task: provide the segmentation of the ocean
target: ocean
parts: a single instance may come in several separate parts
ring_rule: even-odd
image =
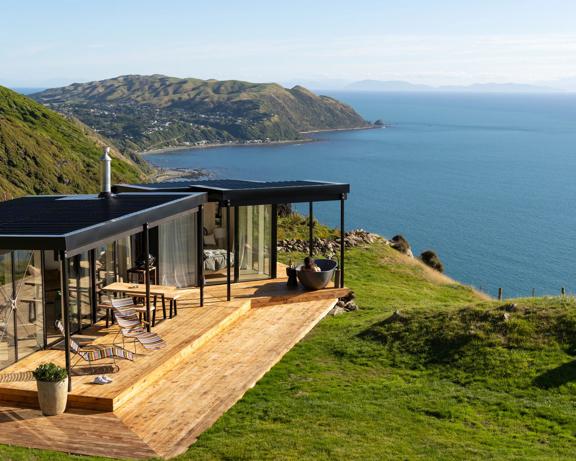
[[[576,95],[564,94],[378,93],[354,93],[324,92],[351,105],[368,120],[382,119],[389,128],[314,134],[315,142],[297,144],[209,148],[147,155],[148,160],[161,167],[208,169],[217,177],[244,178],[261,180],[304,179],[350,182],[351,192],[347,205],[347,229],[362,228],[390,237],[396,234],[405,235],[416,254],[431,248],[438,253],[451,277],[495,295],[503,287],[505,297],[529,296],[534,288],[537,295],[558,294],[563,286],[570,293],[576,292],[576,158]],[[339,217],[337,205],[325,203],[315,206],[317,218],[328,224],[337,225]]]

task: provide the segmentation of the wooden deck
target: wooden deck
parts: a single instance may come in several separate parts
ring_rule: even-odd
[[[115,381],[107,386],[90,384],[95,375],[74,376],[67,412],[63,416],[44,418],[37,409],[35,384],[29,373],[37,364],[48,360],[63,364],[63,352],[59,350],[40,351],[0,372],[0,399],[5,402],[0,406],[0,443],[58,450],[74,453],[128,458],[171,457],[183,452],[273,366],[289,350],[324,317],[347,289],[329,289],[313,292],[288,289],[283,279],[233,284],[233,301],[225,302],[226,286],[207,286],[204,309],[197,307],[197,291],[180,301],[178,317],[160,322],[155,329],[169,344],[164,350],[139,354],[134,362],[118,361],[119,371],[109,375]],[[90,332],[97,343],[110,344],[116,327]]]

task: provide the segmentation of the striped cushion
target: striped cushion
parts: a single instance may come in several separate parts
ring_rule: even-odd
[[[112,358],[117,357],[125,359],[132,361],[134,360],[134,354],[131,352],[115,346],[103,346],[92,349],[79,351],[79,355],[87,361],[94,361],[99,360],[105,358]]]

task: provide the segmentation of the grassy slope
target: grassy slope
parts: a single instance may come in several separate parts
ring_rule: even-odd
[[[99,190],[99,159],[102,154],[103,141],[93,132],[79,123],[65,118],[30,99],[0,86],[0,192],[12,195],[51,193],[66,193],[95,192]],[[135,163],[114,151],[113,173],[115,182],[136,181],[142,178],[146,167]]]
[[[490,301],[382,245],[349,250],[347,282],[358,294],[361,311],[323,320],[304,341],[299,344],[180,458],[193,460],[240,459],[572,459],[576,442],[576,417],[573,410],[576,372],[572,354],[576,336],[576,304],[573,300],[543,299],[517,301],[520,307],[506,322],[497,302]],[[0,454],[5,459],[71,459],[65,455],[3,447]],[[399,308],[407,320],[397,323],[382,322]]]

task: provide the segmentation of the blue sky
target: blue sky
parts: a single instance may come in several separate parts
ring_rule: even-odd
[[[131,73],[147,74],[160,73],[174,76],[262,81],[397,79],[434,84],[462,84],[493,81],[535,82],[576,76],[576,1],[568,0],[471,0],[291,1],[212,1],[85,0],[21,1],[3,0],[0,16],[0,84],[12,86],[53,86],[76,81],[96,80]]]

